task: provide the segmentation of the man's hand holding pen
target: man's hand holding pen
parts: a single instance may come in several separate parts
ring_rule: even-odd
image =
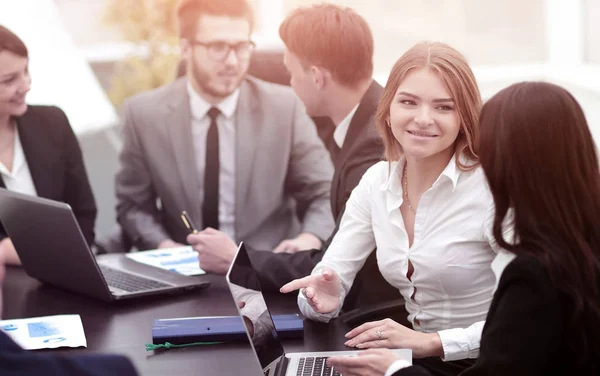
[[[207,272],[222,275],[226,274],[235,255],[237,248],[236,244],[223,232],[209,227],[202,231],[198,231],[186,211],[181,212],[181,218],[189,233],[186,240],[198,254],[201,268]]]
[[[223,232],[212,228],[208,228],[197,233],[192,233],[187,236],[187,241],[199,255],[200,267],[205,271],[221,275],[226,274],[235,255],[237,248],[236,244]]]

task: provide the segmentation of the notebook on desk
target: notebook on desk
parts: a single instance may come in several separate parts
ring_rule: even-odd
[[[153,344],[162,344],[168,342],[172,344],[187,344],[197,342],[213,342],[245,340],[247,339],[243,321],[237,316],[230,316],[194,317],[182,318],[160,319],[155,320],[152,331]],[[289,314],[287,315],[274,315],[273,317],[276,329],[280,338],[303,338],[303,320],[296,314]]]
[[[244,327],[254,354],[265,376],[291,376],[304,375],[333,376],[340,374],[326,364],[327,358],[331,356],[355,356],[359,351],[339,351],[292,353],[285,353],[271,315],[263,295],[257,275],[251,264],[247,251],[242,243],[241,243],[226,277],[231,293],[241,318],[248,314],[246,310],[251,310],[251,315],[258,318],[248,325]],[[412,350],[393,350],[407,361],[412,362]],[[251,297],[254,307],[248,307],[248,297]]]
[[[13,192],[0,188],[0,219],[13,243],[25,270],[30,276],[42,282],[105,301],[111,301],[190,290],[208,286],[209,282],[197,277],[188,277],[135,262],[126,258],[124,254],[113,254],[96,257],[88,246],[69,204],[33,196]]]

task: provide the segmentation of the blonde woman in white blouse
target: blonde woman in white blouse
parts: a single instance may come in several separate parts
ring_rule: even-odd
[[[477,357],[481,333],[496,282],[494,271],[499,273],[506,262],[501,257],[492,265],[498,251],[492,237],[493,201],[478,161],[476,146],[481,99],[475,78],[464,57],[451,47],[440,43],[421,43],[408,50],[394,66],[380,101],[377,117],[377,125],[385,146],[385,159],[368,170],[350,197],[339,230],[323,258],[308,277],[295,280],[282,287],[281,292],[301,291],[297,302],[304,316],[320,321],[327,321],[337,315],[357,273],[370,253],[376,248],[378,264],[383,276],[404,295],[411,329],[388,319],[364,324],[348,333],[348,346],[360,348],[412,348],[414,358],[439,357],[446,361]]]

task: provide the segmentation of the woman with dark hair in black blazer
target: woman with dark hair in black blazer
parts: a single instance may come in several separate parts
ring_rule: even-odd
[[[513,85],[503,90],[484,105],[480,120],[480,159],[494,199],[495,207],[494,236],[499,245],[517,256],[505,268],[494,296],[483,331],[479,358],[474,365],[460,375],[599,375],[600,369],[600,174],[596,148],[582,109],[570,93],[550,83],[528,82]],[[389,350],[369,350],[354,358],[331,358],[330,363],[340,369],[344,375],[393,375],[397,376],[428,375],[427,371],[396,359]],[[516,243],[512,244],[502,236],[502,228],[510,214],[513,218]]]
[[[58,107],[38,106],[28,106],[25,97],[30,88],[31,80],[28,70],[28,51],[21,39],[4,27],[0,25],[0,187],[10,190],[68,203],[72,208],[83,234],[90,245],[94,242],[94,226],[97,212],[93,195],[86,173],[79,144],[64,113]],[[7,264],[21,264],[11,241],[0,223],[0,254]]]

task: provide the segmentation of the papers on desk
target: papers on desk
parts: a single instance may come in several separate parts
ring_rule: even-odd
[[[145,251],[129,253],[125,255],[134,261],[159,268],[176,272],[188,276],[205,274],[206,272],[200,268],[199,264],[198,255],[190,246],[183,247],[169,248]]]
[[[79,315],[61,315],[22,319],[0,320],[0,329],[3,331],[24,349],[29,350],[64,347],[87,347],[87,343],[81,319]]]

